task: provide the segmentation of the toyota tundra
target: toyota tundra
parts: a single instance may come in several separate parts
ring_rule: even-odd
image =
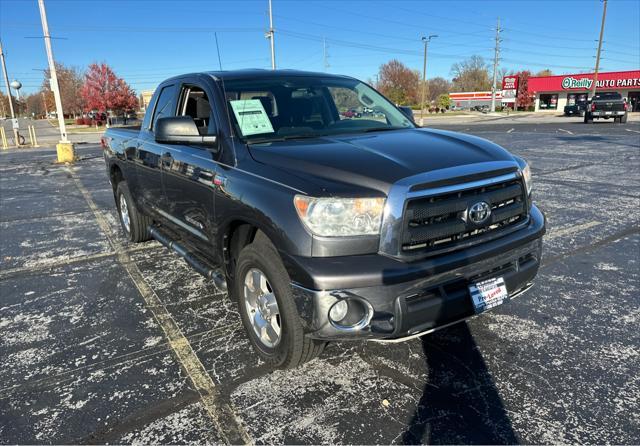
[[[153,95],[140,128],[109,128],[103,138],[104,157],[123,231],[133,243],[153,238],[183,257],[188,263],[236,301],[248,337],[260,358],[277,367],[294,367],[319,355],[327,341],[366,339],[395,342],[423,335],[469,318],[511,300],[530,288],[540,265],[545,217],[532,201],[532,172],[525,161],[492,142],[471,135],[417,127],[409,110],[397,106],[368,85],[351,77],[287,70],[244,70],[180,75],[162,82]]]

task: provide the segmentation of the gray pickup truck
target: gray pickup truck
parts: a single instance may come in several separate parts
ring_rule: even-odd
[[[423,335],[487,311],[529,290],[540,266],[545,217],[533,203],[531,170],[525,161],[492,142],[469,135],[417,127],[409,110],[399,108],[368,85],[351,77],[287,70],[243,70],[187,74],[163,81],[154,94],[140,129],[108,129],[103,139],[104,156],[124,234],[134,243],[154,238],[183,257],[196,270],[213,281],[236,301],[248,338],[263,360],[278,367],[293,367],[320,354],[327,341],[367,339],[392,342]]]
[[[594,95],[584,114],[584,123],[591,123],[595,119],[608,119],[613,118],[614,122],[623,123],[627,123],[628,113],[628,104],[619,93],[611,92],[605,92]]]

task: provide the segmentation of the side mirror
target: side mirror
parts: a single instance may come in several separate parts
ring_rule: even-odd
[[[180,116],[178,117],[168,117],[160,118],[156,121],[155,128],[155,141],[159,143],[172,144],[197,145],[216,146],[217,140],[217,136],[213,135],[200,135],[197,127],[193,119],[189,116]]]
[[[398,106],[398,109],[413,122],[415,122],[412,108],[408,106]]]

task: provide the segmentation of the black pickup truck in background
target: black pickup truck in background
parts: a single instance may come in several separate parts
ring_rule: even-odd
[[[613,118],[615,122],[626,123],[628,115],[628,103],[622,98],[621,94],[613,92],[605,92],[603,93],[596,93],[591,100],[584,115],[584,123],[588,123],[593,122],[593,119],[608,119]]]
[[[293,367],[318,355],[329,340],[369,339],[395,341],[419,336],[479,314],[528,291],[540,265],[545,218],[532,201],[531,172],[526,162],[493,143],[474,136],[417,127],[409,111],[401,110],[368,85],[350,77],[288,70],[243,70],[189,74],[169,79],[158,86],[139,130],[109,128],[102,140],[107,170],[124,232],[133,243],[154,238],[177,253],[236,301],[248,337],[260,358],[277,367]],[[347,111],[366,108],[372,112],[358,116]]]
[[[570,105],[566,105],[564,108],[564,116],[573,116],[575,115],[584,116],[585,113],[589,105],[587,100],[582,101],[577,101]]]

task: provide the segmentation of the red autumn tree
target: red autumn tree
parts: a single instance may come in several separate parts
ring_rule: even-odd
[[[81,90],[81,94],[85,102],[85,108],[87,111],[94,110],[100,112],[106,112],[110,111],[119,116],[136,109],[138,106],[138,100],[135,93],[127,83],[121,78],[117,77],[113,70],[105,63],[98,64],[94,63],[89,66],[85,76],[84,84]]]
[[[526,110],[533,105],[533,98],[528,91],[528,80],[531,75],[531,72],[527,70],[523,70],[515,74],[519,79],[517,93],[517,104],[518,108]]]
[[[418,92],[420,73],[411,69],[398,60],[394,59],[385,64],[381,65],[379,71],[379,79],[377,84],[377,88],[392,101],[401,105],[408,105],[417,103],[418,99]]]

